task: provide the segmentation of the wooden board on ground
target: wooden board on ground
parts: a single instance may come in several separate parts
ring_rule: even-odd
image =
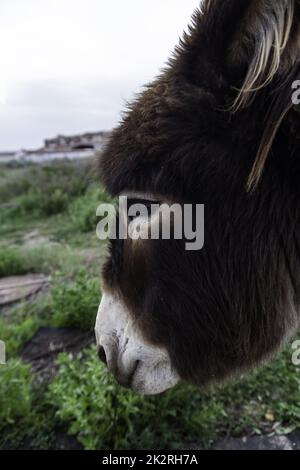
[[[27,298],[37,293],[42,289],[48,286],[49,282],[49,278],[42,274],[28,274],[28,275],[8,277],[0,279],[0,306],[11,304],[22,300]]]

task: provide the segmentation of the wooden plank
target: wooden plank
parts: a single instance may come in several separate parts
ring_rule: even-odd
[[[23,300],[30,296],[35,294],[45,287],[49,285],[49,280],[47,276],[40,274],[30,274],[22,276],[16,276],[5,278],[0,279],[0,306],[6,305]]]

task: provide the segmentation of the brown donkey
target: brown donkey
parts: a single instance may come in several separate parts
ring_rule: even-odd
[[[101,177],[111,195],[129,194],[129,200],[184,204],[205,204],[205,245],[200,251],[185,250],[185,239],[111,240],[109,256],[103,270],[103,297],[97,317],[96,332],[100,355],[119,382],[142,394],[160,393],[183,379],[199,386],[227,378],[255,367],[273,356],[300,325],[300,115],[297,109],[297,80],[300,76],[300,0],[204,0],[193,16],[192,23],[160,76],[144,90],[130,106],[121,124],[114,132],[99,162]],[[158,221],[151,216],[147,223],[149,227]]]

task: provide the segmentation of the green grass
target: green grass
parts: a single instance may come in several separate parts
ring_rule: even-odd
[[[99,278],[90,276],[87,271],[82,268],[71,276],[66,282],[66,274],[57,273],[52,276],[52,285],[50,291],[34,301],[25,301],[11,309],[8,316],[2,319],[0,315],[0,339],[6,343],[7,358],[9,358],[17,356],[25,342],[31,339],[40,326],[65,327],[81,328],[83,330],[93,330],[97,311],[99,304],[101,295]]]
[[[80,161],[75,164],[72,162],[63,161],[50,164],[23,167],[4,171],[4,177],[0,179],[0,198],[1,202],[10,202],[16,199],[21,205],[20,212],[25,211],[31,211],[36,209],[42,214],[48,215],[63,211],[71,199],[79,196],[85,193],[90,184],[92,177],[92,166],[90,161]],[[24,207],[21,206],[24,200]]]
[[[95,236],[96,222],[95,214],[98,203],[108,200],[106,195],[93,180],[91,162],[64,162],[41,166],[1,165],[0,173],[0,277],[40,272],[50,275],[50,289],[36,297],[0,311],[0,340],[5,341],[8,363],[0,368],[0,429],[5,431],[1,432],[0,447],[28,447],[46,448],[50,446],[60,446],[59,442],[54,442],[57,431],[64,432],[66,425],[55,422],[53,408],[44,399],[44,384],[34,378],[27,367],[17,359],[23,346],[35,333],[40,326],[80,327],[84,329],[93,329],[100,296],[99,272],[101,260],[104,256],[105,246]],[[50,239],[41,245],[28,245],[24,243],[24,236],[34,231],[38,231],[38,235]]]
[[[5,246],[0,248],[0,277],[10,276],[19,274],[23,274],[26,270],[24,272],[24,263],[21,259],[17,251],[13,248],[9,246]]]
[[[0,175],[0,235],[11,238],[20,235],[24,229],[29,230],[41,226],[47,229],[51,229],[58,235],[76,231],[86,233],[93,230],[95,232],[97,219],[95,215],[97,207],[100,203],[109,200],[107,195],[103,191],[95,177],[96,172],[93,168],[93,161],[80,161],[78,162],[56,162],[49,165],[29,166],[13,168],[5,167]]]
[[[71,354],[60,354],[58,361],[60,369],[53,382],[42,393],[33,383],[28,367],[16,360],[10,360],[7,366],[0,368],[0,381],[6,385],[0,389],[0,430],[5,428],[5,436],[10,436],[10,442],[19,443],[28,440],[37,448],[49,447],[57,428],[73,436],[87,449],[177,449],[188,443],[196,443],[206,448],[215,441],[227,435],[236,436],[254,434],[282,434],[299,430],[300,407],[299,400],[300,388],[299,371],[291,363],[291,348],[289,347],[272,363],[238,380],[205,391],[183,384],[157,397],[142,397],[124,389],[117,387],[112,377],[99,362],[95,347],[85,349],[76,359]]]
[[[82,260],[79,252],[75,252],[69,245],[63,244],[55,243],[42,246],[28,248],[15,245],[0,245],[0,278],[8,276],[21,275],[29,273],[39,273],[50,274],[56,271],[63,272],[65,276],[71,276],[82,268]],[[96,264],[98,251],[95,248],[95,262]],[[99,246],[99,254],[101,250]]]
[[[61,255],[65,259],[63,251],[60,246],[56,249],[42,248],[27,249],[16,246],[2,245],[0,248],[0,277],[12,276],[17,275],[22,275],[28,273],[32,273],[41,272],[48,273],[53,270],[53,267],[59,268],[63,262]]]

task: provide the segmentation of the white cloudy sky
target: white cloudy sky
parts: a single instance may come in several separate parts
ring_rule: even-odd
[[[62,133],[69,134],[110,128],[117,124],[124,102],[130,99],[142,84],[152,79],[166,60],[189,21],[191,14],[198,5],[198,0],[0,0],[0,151],[41,146],[43,138]]]

